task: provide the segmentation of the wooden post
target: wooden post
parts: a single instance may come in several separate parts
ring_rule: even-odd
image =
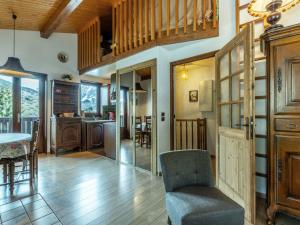
[[[213,28],[217,28],[217,0],[213,0]]]
[[[197,29],[197,0],[194,0],[193,3],[193,31],[195,32]]]
[[[162,36],[162,0],[157,0],[159,1],[158,12],[159,16],[158,14],[158,38],[161,38]]]
[[[151,41],[155,40],[156,28],[156,4],[155,6],[156,0],[151,0]]]
[[[175,0],[175,34],[178,35],[179,27],[179,0]]]
[[[187,31],[187,0],[184,0],[184,32],[186,35]]]
[[[116,47],[115,49],[116,41],[116,17],[115,6],[113,6],[112,9],[112,50],[114,57],[116,54]]]
[[[207,10],[206,0],[202,0],[203,5],[202,6],[202,29],[205,30],[206,30],[206,8]]]
[[[134,0],[134,48],[137,48],[138,38],[138,21],[137,6],[137,0]]]
[[[170,34],[170,0],[167,0],[167,35],[169,38]]]
[[[127,38],[128,34],[128,30],[127,27],[128,29],[127,18],[128,18],[127,13],[127,0],[125,0],[123,3],[123,7],[124,23],[123,29],[124,31],[124,51],[126,52],[128,47],[128,43]]]
[[[119,24],[120,28],[119,27],[120,33],[120,53],[123,53],[124,50],[123,45],[124,36],[123,27],[124,23],[123,25],[123,5],[121,0],[121,3],[119,5],[119,13],[120,11],[119,18],[120,16],[119,20]]]
[[[128,0],[129,4],[128,2],[128,16],[129,22],[128,20],[129,29],[128,27],[129,31],[128,29],[129,37],[128,39],[129,43],[129,50],[133,49],[132,48],[132,31],[133,21],[132,17],[133,19],[132,10],[132,0]]]
[[[145,8],[144,6],[145,10],[144,8],[145,12],[145,27],[144,25],[145,29],[145,42],[148,43],[149,39],[149,0],[145,0]]]
[[[142,46],[143,44],[143,0],[140,0],[139,3],[139,46]]]

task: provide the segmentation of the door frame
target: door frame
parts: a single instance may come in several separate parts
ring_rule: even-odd
[[[157,167],[158,169],[157,162],[158,164],[157,157],[157,121],[158,123],[157,116],[157,62],[156,58],[151,60],[140,63],[124,68],[118,69],[116,73],[116,159],[120,164],[120,152],[121,148],[120,143],[120,104],[117,102],[120,102],[120,76],[125,73],[132,72],[133,74],[133,83],[135,84],[135,79],[136,71],[137,70],[149,67],[151,67],[151,71],[152,93],[152,136],[151,143],[152,141],[151,149],[152,153],[151,154],[151,172],[153,175],[157,175]],[[134,150],[133,157],[133,166],[136,167],[135,152]],[[134,116],[135,114],[135,103],[133,106]],[[135,93],[134,91],[133,99],[135,99]],[[135,90],[135,85],[134,85],[133,89]],[[135,139],[135,135],[133,135],[134,139]],[[135,120],[132,121],[135,123]],[[132,125],[135,127],[135,124]],[[134,141],[135,144],[135,140],[132,141]]]
[[[175,108],[175,99],[174,94],[176,90],[175,89],[174,74],[175,76],[174,69],[176,66],[184,64],[189,63],[200,60],[202,60],[214,57],[219,50],[215,50],[210,52],[195,56],[176,61],[171,62],[170,65],[170,148],[172,152],[174,150],[175,142],[174,144],[175,139],[174,134],[175,125],[174,123],[175,111],[174,106]]]

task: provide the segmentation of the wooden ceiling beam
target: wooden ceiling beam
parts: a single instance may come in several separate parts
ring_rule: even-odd
[[[49,38],[51,35],[68,17],[84,0],[63,0],[56,11],[52,14],[42,27],[40,31],[40,34],[42,38]]]

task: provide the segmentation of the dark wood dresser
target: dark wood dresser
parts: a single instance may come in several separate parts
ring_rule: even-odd
[[[262,36],[265,47],[267,59],[267,73],[270,79],[269,85],[270,87],[270,124],[269,133],[270,133],[269,168],[268,192],[269,206],[267,211],[268,217],[268,224],[274,224],[276,212],[281,211],[291,215],[300,217],[300,25],[285,28],[267,33]]]
[[[52,116],[50,120],[51,126],[50,125],[51,139],[50,137],[51,152],[57,154],[63,151],[76,149],[81,150],[81,119],[82,118],[78,117],[79,113],[79,84],[77,83],[68,82],[56,80],[52,80]],[[73,113],[75,117],[72,118],[64,117],[64,113]]]
[[[83,121],[82,124],[82,147],[84,151],[91,149],[101,147],[103,147],[104,143],[104,125],[102,121]]]

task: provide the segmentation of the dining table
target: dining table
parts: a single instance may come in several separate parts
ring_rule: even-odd
[[[30,148],[31,135],[26,133],[1,133],[0,136],[0,159],[10,159],[28,155]]]

